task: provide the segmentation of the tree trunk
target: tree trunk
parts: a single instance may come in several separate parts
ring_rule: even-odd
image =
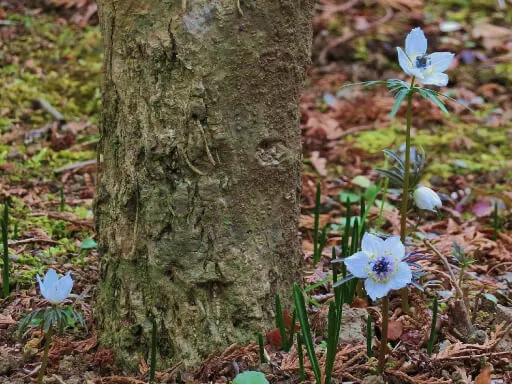
[[[141,354],[148,356],[153,318],[158,326],[158,351],[160,368],[183,359],[187,367],[194,367],[210,352],[235,342],[244,343],[256,340],[256,332],[270,329],[273,322],[274,293],[290,296],[291,283],[297,279],[301,258],[297,233],[299,213],[301,150],[298,108],[299,94],[309,56],[313,6],[313,0],[219,0],[98,0],[105,47],[101,150],[103,161],[96,206],[97,230],[100,238],[101,276],[97,306],[97,316],[102,343],[113,348],[120,363],[127,369],[136,369]]]

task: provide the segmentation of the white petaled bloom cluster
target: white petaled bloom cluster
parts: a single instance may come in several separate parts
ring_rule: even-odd
[[[71,272],[67,272],[66,275],[60,278],[57,275],[56,271],[53,269],[49,269],[46,274],[43,281],[38,274],[36,278],[37,278],[42,296],[52,304],[56,305],[62,302],[69,297],[70,294],[73,287],[73,281],[70,275]]]
[[[421,28],[414,29],[407,35],[405,43],[405,52],[399,47],[397,47],[399,63],[404,72],[417,78],[422,83],[427,85],[446,86],[448,83],[448,75],[442,72],[448,69],[453,59],[454,54],[449,52],[437,52],[427,55],[427,40]]]
[[[402,288],[411,283],[412,277],[412,273],[409,265],[404,261],[405,255],[405,248],[398,236],[389,237],[385,240],[366,232],[362,240],[362,250],[345,259],[344,262],[349,272],[356,277],[365,279],[365,290],[372,300],[386,296],[390,290]]]
[[[420,186],[414,191],[413,195],[416,206],[421,209],[426,210],[434,211],[438,208],[442,206],[442,202],[438,194],[428,187]]]

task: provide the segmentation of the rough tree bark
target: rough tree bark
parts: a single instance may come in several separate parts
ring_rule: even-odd
[[[105,47],[101,150],[103,160],[96,205],[97,231],[100,238],[101,276],[97,305],[97,317],[103,343],[112,347],[124,368],[136,369],[141,354],[148,355],[152,318],[157,323],[159,364],[163,367],[182,359],[188,367],[196,365],[207,353],[235,342],[244,343],[255,339],[256,332],[268,329],[273,321],[273,301],[276,291],[286,295],[299,272],[300,250],[297,236],[301,158],[298,100],[309,55],[313,7],[311,0],[153,0],[98,0]]]

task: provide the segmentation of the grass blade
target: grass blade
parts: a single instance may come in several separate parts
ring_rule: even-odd
[[[331,379],[334,361],[336,355],[336,351],[338,342],[336,339],[337,331],[336,332],[337,324],[337,317],[336,304],[331,300],[329,305],[328,320],[327,350],[325,364],[325,379],[324,384],[331,384]]]
[[[258,332],[258,339],[259,351],[260,363],[263,364],[267,361],[266,360],[264,352],[264,346],[263,337],[261,333],[262,332]]]
[[[279,295],[277,294],[276,293],[275,299],[276,321],[276,327],[279,329],[282,343],[282,349],[283,351],[287,351],[287,339],[286,330],[284,322],[284,314],[283,316],[282,308]]]
[[[303,344],[302,339],[303,341],[302,333],[298,333],[297,338],[298,357],[299,359],[299,382],[303,382],[306,378],[305,370],[304,365],[303,348]]]
[[[316,186],[316,193],[315,202],[314,215],[313,244],[314,248],[313,255],[313,262],[315,266],[320,259],[320,255],[321,251],[318,251],[319,245],[319,221],[320,211],[321,189],[321,184],[319,181]]]
[[[372,356],[373,358],[372,343],[373,339],[372,324],[372,320],[370,315],[368,315],[367,320],[367,336],[366,334],[367,340],[367,356],[369,360]]]
[[[9,218],[8,203],[7,199],[4,203],[4,212],[2,221],[1,226],[2,232],[3,254],[2,258],[3,260],[2,278],[3,286],[3,297],[6,298],[10,295],[10,271],[9,264],[8,241],[8,226]]]
[[[432,355],[434,344],[436,337],[436,327],[438,311],[438,297],[436,296],[434,297],[433,308],[432,322],[431,325],[430,336],[429,341],[427,347],[427,353],[429,357]]]
[[[294,282],[293,288],[293,292],[295,305],[299,322],[301,326],[303,337],[304,335],[304,343],[310,360],[317,384],[321,384],[321,373],[318,361],[316,356],[315,351],[313,340],[307,314],[303,293],[299,286]]]
[[[156,321],[153,317],[152,322],[152,331],[151,346],[150,369],[149,382],[150,384],[154,382],[155,378],[156,370],[156,362],[157,340],[157,326]]]

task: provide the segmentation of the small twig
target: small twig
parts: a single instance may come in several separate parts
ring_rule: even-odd
[[[238,12],[240,16],[244,16],[244,15],[243,11],[241,7],[240,0],[236,0],[236,7]]]
[[[322,65],[327,65],[327,55],[331,50],[336,48],[340,45],[346,43],[356,37],[360,36],[361,30],[356,32],[349,32],[333,41],[326,46],[319,55],[318,62]],[[386,8],[385,11],[386,11],[385,15],[381,18],[370,24],[364,29],[365,31],[370,30],[376,27],[381,24],[385,23],[392,19],[394,13],[391,8]]]
[[[53,374],[53,378],[54,378],[61,384],[66,384],[66,382],[59,376],[55,374]]]
[[[210,151],[205,133],[203,128],[202,125],[199,124],[199,128],[204,141],[207,154],[208,158],[214,167],[216,165],[215,161]]]
[[[358,132],[371,130],[375,129],[375,124],[366,124],[368,125],[364,125],[353,127],[349,129],[345,130],[341,133],[340,134],[336,140],[338,140],[340,138],[351,135]]]
[[[55,240],[50,239],[38,238],[28,238],[30,239],[14,240],[9,240],[8,243],[9,246],[14,246],[26,244],[35,243],[39,243],[60,244],[60,242]]]
[[[495,352],[489,351],[491,352],[488,352],[476,355],[459,356],[449,357],[444,357],[436,360],[454,360],[469,359],[473,359],[485,357],[489,356],[508,355],[511,353],[508,351],[499,352]]]
[[[424,240],[424,243],[434,252],[439,256],[443,263],[446,267],[453,281],[454,286],[457,292],[457,296],[463,297],[463,293],[459,285],[458,284],[457,279],[451,267],[451,266],[445,256],[439,252],[435,246],[427,240]]]
[[[444,255],[440,253],[434,245],[425,239],[424,242],[434,253],[436,253],[445,265],[451,277],[453,283],[456,290],[456,300],[454,304],[453,311],[455,317],[455,314],[459,314],[463,317],[462,321],[466,324],[463,324],[464,328],[464,338],[468,337],[468,336],[474,332],[474,328],[470,317],[468,307],[464,299],[464,295],[462,290],[448,261]]]
[[[205,175],[205,173],[196,168],[190,161],[186,152],[184,152],[184,157],[187,164],[190,168],[191,170],[200,175],[203,176]]]
[[[500,267],[507,265],[512,265],[512,262],[503,262],[498,264],[497,264],[490,268],[486,273],[486,275],[490,275],[490,272]]]
[[[40,98],[35,101],[40,108],[41,108],[51,115],[54,119],[62,123],[66,121],[66,120],[63,115],[56,110],[50,103],[45,100],[41,98]]]
[[[54,170],[54,173],[60,173],[85,167],[98,164],[97,163],[97,159],[92,159],[94,160],[89,160],[72,164]]]

